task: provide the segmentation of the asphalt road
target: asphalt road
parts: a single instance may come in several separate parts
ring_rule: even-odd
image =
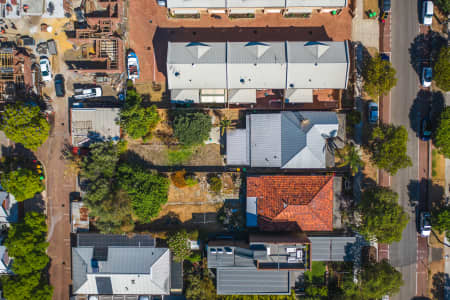
[[[402,240],[397,243],[393,243],[390,248],[390,261],[398,270],[402,272],[404,283],[399,293],[392,299],[404,300],[413,298],[416,293],[417,235],[415,210],[411,206],[409,193],[420,195],[419,185],[415,184],[418,178],[418,167],[419,145],[415,130],[411,128],[409,116],[410,109],[419,90],[418,83],[418,77],[410,63],[408,50],[412,42],[419,32],[417,0],[407,0],[405,1],[392,1],[392,25],[391,29],[392,39],[392,62],[397,72],[398,83],[391,93],[391,122],[396,125],[404,125],[408,130],[409,137],[408,146],[408,155],[412,158],[413,166],[399,171],[392,179],[391,186],[399,195],[399,202],[410,215],[410,221],[403,233]]]

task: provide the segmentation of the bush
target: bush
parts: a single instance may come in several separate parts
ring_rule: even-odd
[[[170,235],[167,240],[167,243],[169,247],[173,254],[174,260],[178,262],[182,262],[193,254],[190,248],[189,240],[187,232],[184,230],[182,230],[175,233],[170,234]]]
[[[180,143],[186,146],[192,146],[201,144],[208,139],[210,131],[212,127],[211,121],[211,117],[205,113],[199,112],[182,112],[177,114],[176,113],[173,123],[173,128],[175,137],[179,140]]]
[[[450,48],[445,46],[441,48],[437,61],[434,66],[433,75],[436,85],[440,88],[445,91],[450,91]],[[450,4],[449,0],[443,0],[446,1]]]
[[[220,194],[222,189],[222,182],[221,178],[220,178],[216,175],[215,175],[208,178],[208,182],[210,186],[210,190],[216,194]]]
[[[439,152],[443,154],[446,158],[450,158],[450,107],[446,107],[441,113],[439,119],[438,126],[434,135],[434,145],[438,148]]]
[[[171,174],[170,177],[172,181],[173,184],[178,188],[182,188],[187,186],[187,184],[185,180],[185,176],[186,172],[185,170],[179,170],[181,171],[176,171],[176,172]]]
[[[201,253],[198,251],[194,252],[190,255],[190,256],[185,259],[189,261],[192,263],[196,263],[201,261],[202,260]]]
[[[198,182],[194,175],[189,175],[185,178],[185,182],[188,187],[190,187],[194,186],[198,184]]]

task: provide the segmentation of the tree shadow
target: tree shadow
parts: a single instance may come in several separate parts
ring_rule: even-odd
[[[426,90],[420,90],[414,100],[413,104],[410,109],[409,114],[410,126],[419,138],[421,122],[421,120],[427,116],[431,121],[433,132],[436,128],[437,124],[434,120],[438,120],[440,115],[443,110],[445,106],[445,98],[441,91],[433,92]]]
[[[431,290],[431,294],[432,294],[434,299],[436,299],[443,300],[445,296],[445,291],[444,291],[446,284],[446,282],[450,281],[449,274],[447,274],[443,272],[439,272],[435,274],[434,274],[432,278],[432,282],[433,286]]]
[[[421,34],[417,36],[411,44],[409,50],[410,58],[410,62],[416,73],[420,76],[423,66],[429,66],[433,67],[436,60],[438,56],[440,49],[448,43],[438,32],[430,31],[425,34]]]

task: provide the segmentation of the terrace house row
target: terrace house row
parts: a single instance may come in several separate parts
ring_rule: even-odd
[[[226,14],[233,15],[254,14],[259,11],[266,14],[272,13],[295,14],[310,14],[315,10],[319,10],[323,12],[331,12],[329,11],[343,8],[347,6],[347,0],[215,0],[211,1],[203,0],[166,0],[166,5],[172,15],[195,15],[203,12],[213,14]]]
[[[343,89],[347,87],[349,68],[349,51],[347,42],[288,42],[192,42],[186,43],[168,42],[167,69],[168,87],[170,91],[170,99],[175,102],[212,103],[245,104],[256,103],[257,93],[261,91],[275,90],[281,93],[285,103],[312,103],[314,91],[325,89]]]

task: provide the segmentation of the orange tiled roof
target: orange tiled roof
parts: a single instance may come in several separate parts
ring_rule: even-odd
[[[274,228],[279,228],[276,223],[295,223],[304,231],[332,231],[333,205],[333,176],[259,176],[259,177],[247,177],[247,197],[257,197],[257,206],[258,222],[260,229],[270,231]]]

